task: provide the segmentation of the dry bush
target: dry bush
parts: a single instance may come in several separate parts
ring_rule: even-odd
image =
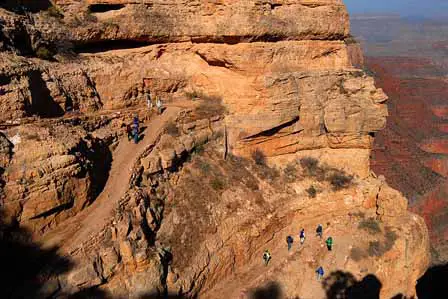
[[[368,253],[370,257],[379,257],[383,255],[384,253],[384,251],[382,247],[380,242],[378,241],[370,241],[369,244]]]
[[[317,159],[309,157],[304,158],[300,159],[300,164],[302,168],[306,171],[308,175],[310,175],[314,176],[319,168],[319,162]]]
[[[317,181],[321,182],[326,180],[327,178],[327,169],[322,167],[317,167],[313,175],[316,179]]]
[[[349,36],[344,39],[345,44],[348,45],[352,44],[356,44],[358,43],[355,37],[350,34]]]
[[[259,190],[259,186],[257,180],[252,177],[248,178],[247,177],[244,181],[244,183],[250,190],[255,191]]]
[[[205,149],[204,145],[196,145],[193,150],[193,154],[200,155],[204,153]]]
[[[220,179],[216,177],[211,180],[210,184],[213,189],[217,191],[220,191],[225,189],[225,183],[221,180]]]
[[[355,247],[351,249],[350,254],[350,258],[355,261],[358,262],[367,257],[367,256],[366,252],[362,249],[357,247]]]
[[[37,141],[41,141],[40,135],[35,132],[32,132],[24,131],[22,134],[23,137],[28,140]]]
[[[298,173],[297,164],[295,163],[289,163],[284,170],[285,180],[288,182],[293,182],[297,180],[300,177]]]
[[[385,250],[388,251],[394,246],[395,242],[398,238],[398,235],[388,227],[386,227],[385,242]]]
[[[198,167],[201,171],[204,174],[208,174],[210,172],[211,168],[210,164],[209,164],[206,162],[201,160],[199,161],[198,162]]]
[[[285,175],[289,177],[296,177],[297,175],[297,169],[295,164],[293,163],[289,163],[284,170]]]
[[[349,216],[352,216],[360,218],[365,218],[365,213],[360,211],[353,213],[349,213]]]
[[[196,118],[201,119],[206,118],[210,118],[214,116],[221,115],[225,114],[227,111],[223,104],[222,103],[222,98],[218,96],[212,95],[207,95],[201,94],[200,99],[202,100],[200,104],[196,107],[195,112],[195,114]]]
[[[53,55],[51,51],[46,47],[44,46],[39,46],[37,50],[36,51],[36,56],[41,59],[46,60],[51,60],[53,59]]]
[[[191,91],[193,92],[187,92],[185,93],[186,97],[187,97],[192,100],[193,100],[193,101],[201,98],[201,93],[195,90]]]
[[[165,128],[165,132],[169,135],[173,137],[179,137],[180,135],[179,129],[178,129],[177,125],[173,122],[169,122]]]
[[[316,189],[312,184],[308,189],[304,190],[308,193],[309,197],[314,198],[317,196],[317,191]]]
[[[319,162],[316,158],[307,157],[300,159],[300,164],[306,175],[314,177],[319,181],[328,181],[332,186],[335,191],[350,187],[353,179],[353,176],[348,175],[344,172],[340,170],[328,167],[324,165],[323,166],[319,165]]]
[[[363,220],[359,222],[358,229],[362,229],[366,230],[371,234],[377,234],[382,232],[380,231],[382,231],[378,222],[374,218],[371,218],[367,219],[363,219]]]
[[[251,155],[252,158],[257,165],[266,165],[266,157],[264,153],[259,149],[257,149],[253,151]]]
[[[398,238],[397,234],[394,232],[388,227],[386,229],[385,240],[384,245],[382,244],[378,241],[373,241],[369,243],[369,245],[368,252],[371,257],[375,256],[379,257],[384,255],[387,252],[392,249],[395,243],[395,242]]]
[[[328,177],[328,180],[332,186],[335,191],[341,190],[350,187],[351,184],[353,180],[353,176],[348,175],[341,171],[336,171]]]
[[[266,180],[270,182],[274,181],[276,179],[280,176],[280,172],[277,169],[269,167],[266,165],[256,165],[259,167],[256,167],[257,174],[261,179]]]

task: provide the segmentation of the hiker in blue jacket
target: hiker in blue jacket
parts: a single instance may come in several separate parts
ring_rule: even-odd
[[[320,281],[324,275],[324,271],[321,265],[316,271],[317,275],[317,280]]]

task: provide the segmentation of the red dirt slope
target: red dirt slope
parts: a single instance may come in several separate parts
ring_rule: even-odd
[[[445,135],[448,131],[448,83],[443,76],[439,76],[443,72],[428,59],[420,58],[394,57],[371,57],[366,59],[367,68],[375,73],[378,86],[384,89],[389,98],[389,116],[387,128],[379,133],[375,141],[375,146],[372,154],[371,165],[375,173],[385,175],[390,185],[404,193],[409,199],[413,210],[424,217],[429,227],[433,244],[435,261],[448,260],[448,248],[447,244],[448,236],[448,139]]]

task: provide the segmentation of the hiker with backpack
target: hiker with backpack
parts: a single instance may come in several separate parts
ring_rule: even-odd
[[[323,233],[323,226],[320,224],[319,224],[316,229],[316,236],[317,236],[321,239],[322,239]]]
[[[327,238],[326,243],[328,251],[332,251],[333,241],[332,237],[331,236]]]
[[[133,120],[132,129],[132,134],[134,139],[134,143],[137,144],[139,140],[139,121],[138,116],[135,116]]]
[[[294,241],[292,236],[287,236],[286,240],[288,248],[288,250],[289,252],[292,246],[293,242]]]
[[[317,273],[317,280],[319,281],[323,278],[324,274],[324,271],[321,265],[315,272]]]
[[[302,228],[299,235],[301,244],[303,245],[305,241],[305,232],[304,228]]]
[[[263,259],[266,267],[267,266],[268,266],[269,263],[271,259],[271,255],[269,251],[269,250],[266,249],[263,254]]]

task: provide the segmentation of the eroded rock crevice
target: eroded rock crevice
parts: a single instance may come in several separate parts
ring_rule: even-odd
[[[92,4],[88,6],[88,10],[92,13],[102,13],[110,11],[114,11],[122,9],[126,7],[124,4],[103,4],[99,3],[101,4]]]
[[[106,40],[102,41],[98,41],[75,45],[74,50],[77,53],[99,53],[103,52],[119,50],[134,49],[156,44],[156,41],[148,41],[140,40],[142,41],[134,40]],[[164,42],[159,42],[162,43]]]

